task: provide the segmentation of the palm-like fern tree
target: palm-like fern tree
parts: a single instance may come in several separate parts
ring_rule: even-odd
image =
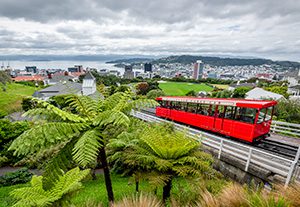
[[[18,137],[10,146],[10,150],[15,150],[14,155],[25,155],[34,154],[44,149],[52,147],[60,146],[60,151],[51,159],[46,167],[45,174],[45,178],[50,177],[57,177],[62,174],[61,169],[66,171],[72,158],[78,164],[83,167],[87,167],[98,159],[100,159],[104,172],[106,187],[109,201],[113,203],[114,199],[108,164],[107,161],[105,148],[109,137],[105,135],[105,130],[109,127],[113,127],[128,126],[130,122],[129,115],[131,110],[140,108],[146,106],[152,106],[157,104],[154,101],[145,99],[134,100],[132,94],[128,92],[119,92],[103,100],[96,101],[86,96],[80,96],[70,95],[67,99],[69,106],[72,110],[66,111],[58,108],[44,101],[36,100],[38,108],[27,111],[24,115],[33,117],[36,122],[35,126]],[[45,188],[49,188],[53,186],[45,186]]]
[[[188,137],[183,133],[179,132],[175,132],[162,126],[155,126],[146,129],[140,138],[140,141],[136,144],[126,148],[123,154],[123,160],[128,165],[136,168],[137,166],[145,172],[150,172],[155,176],[149,177],[150,181],[155,182],[163,183],[163,201],[165,202],[170,196],[172,185],[172,180],[176,177],[211,176],[216,172],[211,168],[212,160],[210,155],[199,150],[199,142]]]

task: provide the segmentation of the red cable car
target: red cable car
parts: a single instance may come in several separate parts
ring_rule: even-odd
[[[239,99],[203,98],[183,97],[159,97],[156,99],[160,105],[156,109],[156,116],[165,118],[197,127],[235,138],[243,140],[247,142],[253,142],[258,139],[266,137],[269,133],[274,109],[274,106],[278,103],[274,101],[251,100]]]

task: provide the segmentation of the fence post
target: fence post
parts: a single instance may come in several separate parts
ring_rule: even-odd
[[[223,139],[221,139],[219,152],[218,157],[219,160],[221,157],[221,155],[223,147]]]
[[[294,160],[291,165],[290,169],[287,176],[285,184],[285,188],[287,187],[291,179],[296,165],[299,159],[300,155],[300,146],[299,146]]]
[[[249,151],[247,162],[245,167],[245,171],[247,172],[250,164],[252,153],[252,148],[250,148]]]

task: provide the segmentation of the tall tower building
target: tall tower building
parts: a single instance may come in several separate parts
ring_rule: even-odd
[[[144,66],[144,70],[145,74],[147,72],[152,72],[152,64],[150,63],[145,63]]]
[[[203,72],[204,64],[201,60],[197,60],[195,64],[194,64],[193,79],[198,80],[202,78],[203,76]]]

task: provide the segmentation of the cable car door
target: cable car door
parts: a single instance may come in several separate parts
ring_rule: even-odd
[[[219,132],[223,130],[224,116],[224,110],[225,108],[226,107],[218,105],[220,106],[216,106],[214,122],[214,126],[213,127],[214,131]]]

